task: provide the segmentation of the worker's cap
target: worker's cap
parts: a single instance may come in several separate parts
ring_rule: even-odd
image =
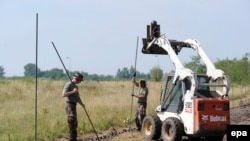
[[[81,81],[83,81],[83,75],[78,72],[73,75],[73,76]]]
[[[146,80],[142,79],[141,78],[139,82],[142,83],[146,84]]]

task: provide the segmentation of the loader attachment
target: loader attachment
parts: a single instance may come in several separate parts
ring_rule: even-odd
[[[159,44],[154,43],[156,40],[162,36],[160,32],[160,25],[158,25],[156,21],[152,21],[150,25],[147,25],[147,36],[146,38],[142,38],[143,47],[142,49],[142,53],[147,54],[157,54],[168,55],[168,52],[160,46],[159,45]],[[179,51],[180,52],[183,47],[187,47],[190,48],[191,46],[190,44],[185,42],[173,40],[169,40],[171,46],[177,55]]]
[[[151,39],[145,38],[142,39],[143,44],[142,53],[147,54],[155,54],[164,55],[168,55],[168,52],[164,49],[158,45],[153,43],[154,44],[149,44],[152,42],[147,42]],[[190,44],[180,41],[173,40],[169,40],[171,46],[177,55],[180,52],[183,47],[191,48]]]

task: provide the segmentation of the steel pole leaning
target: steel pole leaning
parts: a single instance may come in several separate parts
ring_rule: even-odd
[[[61,62],[68,77],[71,82],[72,82],[72,80],[63,62],[61,58],[57,49],[56,48],[55,44],[52,42],[52,44]],[[83,108],[86,114],[93,129],[96,135],[98,141],[99,139],[98,135],[91,120],[88,113],[87,112],[86,108],[84,106]]]
[[[52,44],[61,62],[68,77],[70,81],[72,81],[70,76],[61,58],[57,49],[56,48],[55,44],[52,42]]]
[[[91,125],[96,135],[98,141],[100,141],[100,140],[94,126],[92,122],[86,109],[85,106],[83,108],[87,116],[87,118],[88,118]]]
[[[130,114],[129,125],[129,129],[131,129],[132,113],[133,103],[133,96],[130,97],[132,97],[131,102]],[[139,36],[137,36],[137,40],[136,49],[135,62],[135,66],[134,64],[135,68],[135,72],[136,74],[136,70],[137,58],[138,44]],[[134,93],[134,83],[132,86],[132,93]],[[136,75],[135,76],[136,78]]]

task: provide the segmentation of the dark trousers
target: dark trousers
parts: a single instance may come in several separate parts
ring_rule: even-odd
[[[67,122],[68,122],[69,134],[69,141],[77,141],[77,115],[76,108],[76,104],[68,103],[66,103],[66,112],[68,117]]]
[[[136,125],[139,131],[141,128],[143,120],[146,115],[146,113],[147,103],[145,102],[138,102],[137,104],[135,118]]]

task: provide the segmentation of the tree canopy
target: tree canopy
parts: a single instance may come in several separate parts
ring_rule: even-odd
[[[229,75],[231,81],[235,83],[244,84],[249,83],[250,79],[250,67],[249,54],[247,53],[240,59],[235,59],[237,58],[231,59],[231,60],[227,58],[222,60],[218,60],[215,64],[217,68],[224,70],[225,74]]]
[[[228,58],[220,60],[219,58],[214,64],[216,67],[217,68],[223,70],[225,74],[229,76],[231,82],[241,84],[248,84],[250,81],[250,66],[249,53],[247,53],[240,59],[235,58],[233,59],[228,59]],[[195,72],[198,73],[206,73],[206,67],[202,62],[201,64],[200,57],[198,56],[192,56],[190,62],[184,64],[185,67],[189,68]]]
[[[158,82],[159,80],[160,82],[163,76],[163,71],[158,65],[157,67],[153,67],[150,72],[151,72],[151,78],[153,81],[157,81]]]
[[[4,67],[2,66],[0,66],[0,78],[3,78],[5,74]]]
[[[191,57],[191,61],[187,63],[184,64],[185,67],[190,69],[196,73],[206,73],[206,66],[202,63],[200,59],[202,59],[198,56],[191,56],[190,59]]]

